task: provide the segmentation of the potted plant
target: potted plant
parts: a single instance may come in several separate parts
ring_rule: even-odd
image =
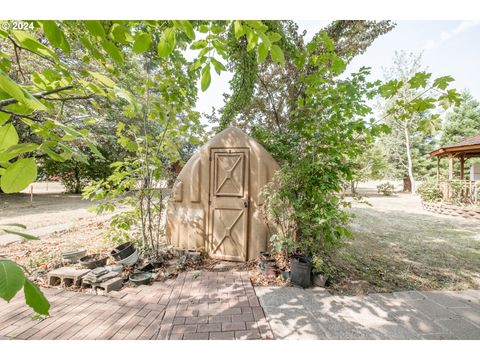
[[[143,266],[139,269],[142,271],[151,271],[159,268],[163,265],[164,261],[164,253],[159,251],[158,249],[154,249],[150,248],[140,247],[139,251],[141,252],[139,257],[144,259]]]
[[[274,259],[271,260],[266,262],[265,265],[265,276],[269,278],[274,278],[277,276],[278,272],[279,271],[276,263]]]
[[[279,234],[275,234],[270,237],[270,243],[274,254],[280,264],[281,275],[284,280],[290,279],[292,284],[304,287],[309,287],[311,283],[311,261],[308,257],[296,252],[296,246],[297,244],[294,240],[292,235],[287,232],[283,232],[284,235]],[[290,271],[288,271],[288,263],[290,263]]]
[[[200,262],[201,258],[201,252],[196,250],[197,249],[188,249],[186,252],[187,258],[196,263]]]

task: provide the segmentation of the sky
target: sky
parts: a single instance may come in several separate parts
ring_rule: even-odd
[[[371,68],[371,80],[382,79],[384,70],[392,65],[395,52],[402,50],[415,53],[423,52],[422,63],[432,75],[433,78],[446,75],[452,76],[455,80],[452,84],[459,92],[467,88],[474,97],[480,100],[480,21],[451,21],[432,20],[428,21],[396,21],[396,27],[388,33],[380,37],[369,47],[365,53],[355,58],[348,66],[347,72],[354,72],[364,65]],[[211,113],[212,106],[218,109],[223,106],[223,93],[230,93],[228,81],[232,78],[230,73],[223,73],[219,76],[215,73],[212,77],[212,81],[208,90],[204,93],[200,92],[196,109],[202,113]],[[297,21],[300,30],[307,30],[306,40],[310,40],[315,33],[329,23],[328,21]]]

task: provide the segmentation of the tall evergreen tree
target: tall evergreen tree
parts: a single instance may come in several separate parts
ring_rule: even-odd
[[[462,95],[462,102],[459,106],[454,108],[453,111],[448,114],[443,125],[443,129],[441,139],[441,145],[446,145],[458,142],[465,138],[479,134],[480,134],[480,102],[476,99],[466,90]]]

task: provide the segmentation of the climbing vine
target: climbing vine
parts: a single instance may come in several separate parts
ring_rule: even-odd
[[[247,52],[247,44],[246,37],[243,36],[237,41],[232,30],[228,37],[228,53],[230,60],[230,66],[234,72],[232,80],[230,82],[230,86],[232,93],[228,101],[223,109],[222,115],[220,120],[219,129],[221,130],[227,127],[241,109],[249,103],[253,95],[256,83],[256,73],[257,63],[256,54],[251,52]]]
[[[230,97],[222,110],[219,126],[219,131],[225,128],[232,122],[239,111],[249,104],[253,96],[258,79],[257,71],[259,64],[264,63],[267,59],[269,52],[271,62],[277,63],[283,66],[285,62],[284,50],[292,51],[292,47],[284,40],[282,28],[278,25],[279,21],[272,21],[263,23],[259,21],[240,21],[236,20],[232,25],[230,29],[226,34],[227,42],[227,54],[230,70],[233,71],[233,77],[230,83],[230,88],[232,92]],[[258,47],[258,52],[253,52],[254,46],[258,41],[261,41]]]

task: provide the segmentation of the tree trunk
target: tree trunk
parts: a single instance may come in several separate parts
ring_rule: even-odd
[[[352,195],[356,195],[356,189],[355,182],[356,181],[352,180],[350,182],[351,193]]]
[[[403,179],[403,192],[410,192],[412,191],[410,179],[408,175],[405,175]]]
[[[78,167],[79,166],[75,167],[74,175],[75,179],[75,186],[74,193],[76,194],[80,194],[81,192],[81,181]]]
[[[405,142],[407,157],[407,169],[409,180],[410,178],[411,190],[412,194],[416,194],[416,186],[414,177],[413,172],[413,167],[411,155],[410,140],[410,139],[407,126],[406,125],[404,129],[405,135]]]

